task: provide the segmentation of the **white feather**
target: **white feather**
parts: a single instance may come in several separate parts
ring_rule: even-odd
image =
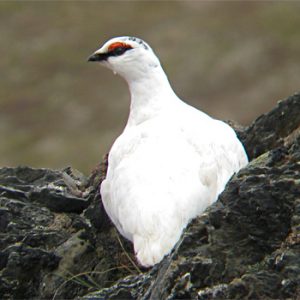
[[[175,95],[157,58],[150,48],[141,47],[141,43],[124,37],[113,39],[105,44],[98,52],[102,54],[110,43],[120,40],[132,45],[133,49],[118,57],[109,58],[105,64],[127,80],[131,94],[131,105],[129,119],[124,131],[113,144],[109,154],[107,178],[103,181],[101,188],[102,201],[108,214],[122,235],[133,242],[138,261],[145,266],[151,266],[161,261],[164,256],[169,253],[179,238],[189,221],[201,213],[211,204],[215,201],[224,188],[230,177],[248,162],[243,146],[237,138],[235,132],[225,123],[213,119],[204,113],[186,104]]]

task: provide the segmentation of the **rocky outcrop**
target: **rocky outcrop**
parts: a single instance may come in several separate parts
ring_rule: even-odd
[[[135,261],[131,244],[120,237],[108,219],[101,205],[98,186],[105,173],[105,160],[88,179],[71,169],[56,171],[23,167],[15,168],[4,168],[0,170],[0,273],[0,297],[8,299],[28,298],[59,299],[86,298],[99,299],[205,299],[292,298],[296,299],[300,292],[300,93],[280,102],[270,113],[261,116],[248,127],[237,131],[246,148],[252,162],[232,178],[215,204],[189,225],[174,249],[162,262],[149,270],[140,270]]]
[[[98,289],[108,286],[113,282],[129,274],[136,272],[130,264],[124,252],[125,247],[128,253],[132,252],[131,245],[118,236],[106,215],[100,203],[98,188],[102,173],[101,167],[88,179],[81,174],[69,168],[61,171],[55,171],[44,169],[34,169],[26,167],[10,168],[4,168],[0,170],[0,241],[0,299],[71,299],[84,294],[91,290]]]

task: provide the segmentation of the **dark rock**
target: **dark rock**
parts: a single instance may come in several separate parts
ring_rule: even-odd
[[[88,207],[90,199],[86,199],[82,197],[77,197],[69,193],[67,186],[64,180],[64,174],[66,174],[67,169],[61,172],[44,169],[34,169],[26,167],[20,167],[15,169],[11,168],[4,168],[0,170],[0,194],[3,196],[14,197],[18,199],[21,197],[25,200],[32,202],[39,202],[43,206],[48,207],[50,210],[58,212],[74,212],[79,213]]]
[[[98,215],[99,219],[103,218],[107,224],[99,231],[92,225],[88,217],[84,217],[84,209],[89,205],[96,205],[90,201],[97,198],[99,182],[89,180],[74,170],[53,171],[44,169],[33,169],[26,167],[0,169],[0,299],[22,299],[26,298],[51,299],[74,298],[94,289],[109,286],[111,282],[133,272],[132,267],[127,267],[128,261],[118,240],[118,236],[104,212]],[[123,241],[128,252],[132,252],[131,245]]]
[[[34,292],[37,293],[40,283],[40,276],[41,270],[46,270],[50,271],[56,268],[59,264],[60,258],[51,251],[47,251],[37,248],[32,248],[22,243],[7,247],[4,251],[1,252],[2,259],[2,279],[6,279],[7,287],[1,290],[3,296],[10,294],[13,291],[14,298],[30,298]]]
[[[94,187],[93,192],[94,190],[94,196],[92,202],[86,210],[85,209],[84,215],[91,223],[97,230],[105,230],[111,226],[111,222],[104,209],[104,207],[101,201],[100,188],[101,182],[105,179],[108,162],[108,155],[105,155],[101,164],[98,165],[92,172],[89,178],[88,185]]]
[[[266,152],[281,146],[285,144],[290,139],[299,134],[300,118],[300,97],[299,93],[290,97],[285,100],[279,101],[276,107],[268,113],[262,115],[257,119],[245,130],[238,132],[238,134],[243,143],[246,147],[249,158],[253,159]]]
[[[300,293],[300,116],[300,95],[297,94],[280,103],[270,112],[260,117],[247,128],[235,127],[247,150],[252,162],[232,178],[216,203],[207,209],[205,213],[190,223],[172,252],[159,264],[148,270],[140,270],[135,262],[131,243],[119,236],[105,213],[99,194],[99,186],[105,175],[107,159],[94,170],[89,178],[70,168],[60,171],[24,167],[0,169],[0,299],[70,299],[83,297],[93,299],[285,299],[296,299]]]

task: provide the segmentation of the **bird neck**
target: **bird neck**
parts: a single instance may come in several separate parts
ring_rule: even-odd
[[[171,106],[171,102],[178,101],[178,98],[174,92],[164,71],[160,65],[154,68],[141,76],[132,80],[128,80],[129,89],[131,94],[131,100],[129,117],[128,121],[127,126],[135,126],[156,116],[161,112]]]

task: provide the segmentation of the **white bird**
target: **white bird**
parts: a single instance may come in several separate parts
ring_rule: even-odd
[[[133,242],[136,256],[141,265],[148,267],[160,262],[172,249],[181,236],[183,230],[191,220],[200,214],[215,201],[232,175],[248,163],[247,154],[232,128],[222,121],[216,120],[179,99],[172,89],[157,57],[149,45],[140,39],[132,37],[117,37],[108,41],[90,56],[89,61],[97,61],[116,72],[127,81],[131,96],[130,112],[127,124],[123,132],[114,143],[109,153],[107,175],[101,186],[101,195],[105,210],[121,234],[126,238]]]

